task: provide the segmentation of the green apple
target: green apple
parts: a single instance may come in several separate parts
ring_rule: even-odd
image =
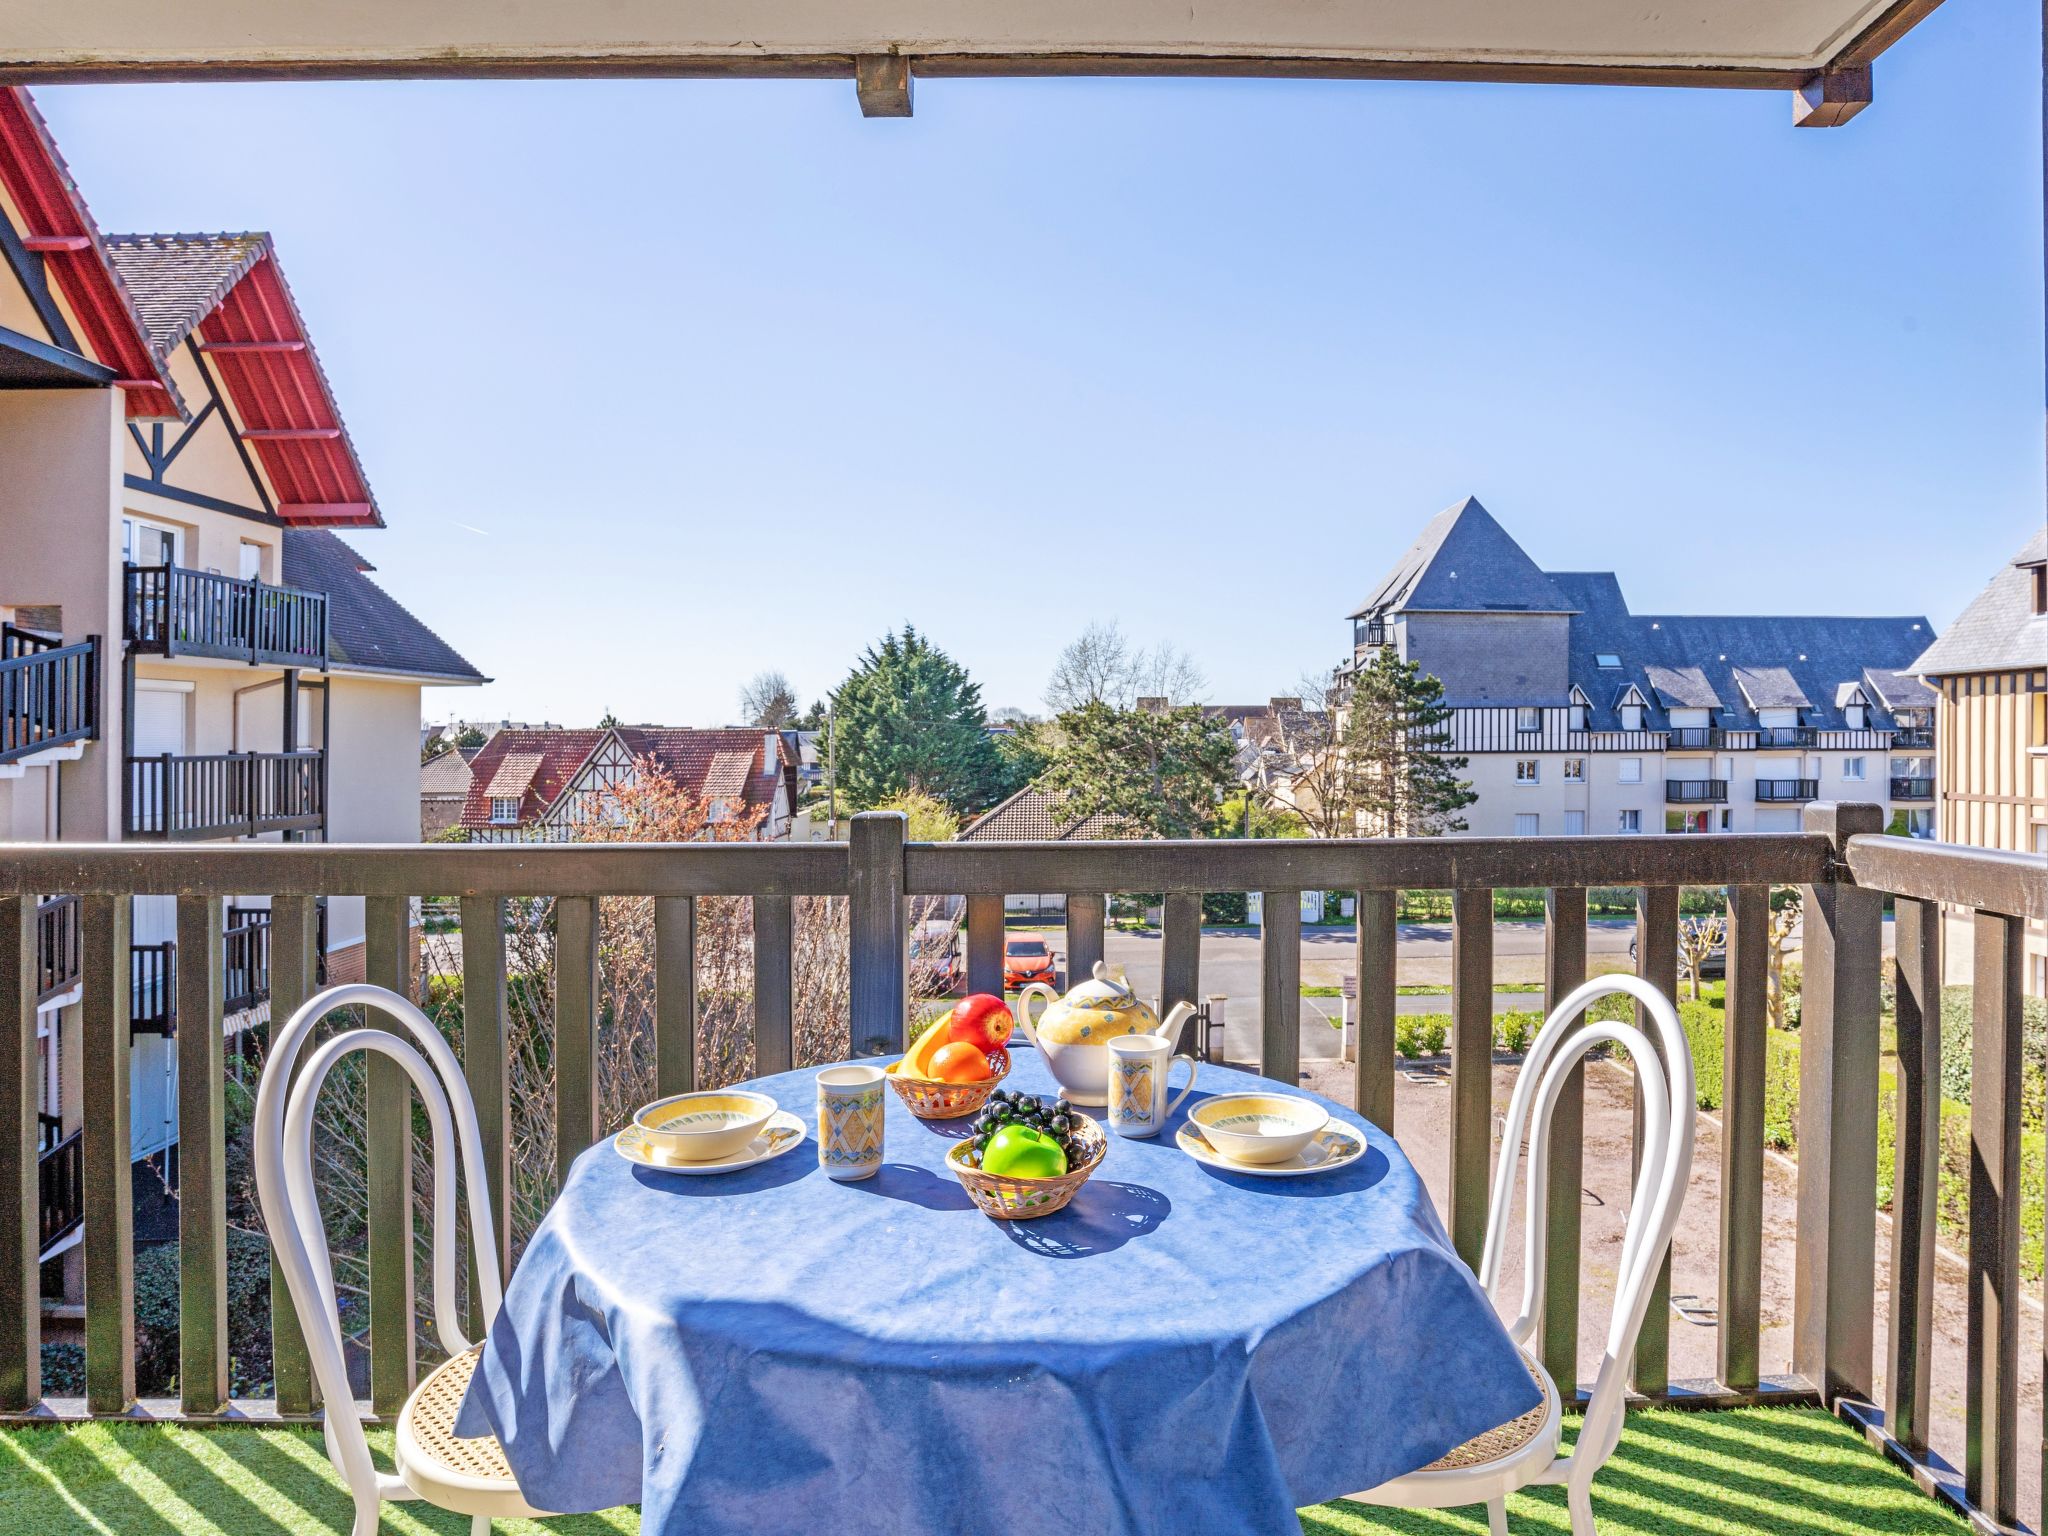
[[[983,1154],[981,1167],[984,1171],[993,1175],[1024,1178],[1056,1177],[1068,1171],[1066,1155],[1057,1141],[1039,1130],[1022,1124],[1010,1123],[995,1132]]]

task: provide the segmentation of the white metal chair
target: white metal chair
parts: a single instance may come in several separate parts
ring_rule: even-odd
[[[259,1201],[298,1315],[326,1409],[323,1428],[327,1455],[353,1496],[356,1510],[352,1536],[376,1536],[381,1502],[418,1499],[473,1518],[473,1536],[487,1536],[492,1518],[526,1518],[544,1514],[525,1503],[496,1438],[457,1439],[451,1428],[479,1354],[457,1325],[456,1186],[451,1137],[458,1142],[469,1200],[470,1228],[486,1333],[502,1302],[503,1288],[490,1203],[477,1197],[486,1186],[480,1130],[458,1057],[428,1018],[409,1000],[373,984],[328,987],[305,1002],[275,1035],[258,1092],[254,1131]],[[332,1271],[314,1179],[312,1127],[315,1102],[325,1078],[342,1057],[359,1049],[379,1052],[400,1064],[425,1103],[433,1135],[433,1301],[437,1336],[450,1358],[421,1381],[404,1406],[395,1429],[395,1476],[377,1472],[348,1378]],[[335,1034],[313,1051],[295,1082],[292,1069],[317,1020],[334,1009],[357,1005],[375,1008],[406,1027],[413,1041],[382,1029],[354,1029]]]
[[[1596,1536],[1589,1495],[1592,1479],[1619,1442],[1630,1363],[1659,1269],[1670,1244],[1690,1172],[1696,1119],[1695,1071],[1677,1014],[1666,997],[1638,977],[1609,975],[1580,986],[1552,1010],[1523,1063],[1505,1123],[1479,1280],[1498,1306],[1513,1184],[1527,1147],[1528,1173],[1524,1191],[1523,1281],[1518,1316],[1509,1330],[1544,1398],[1539,1407],[1450,1451],[1429,1466],[1351,1497],[1357,1502],[1405,1508],[1445,1508],[1486,1503],[1492,1536],[1507,1536],[1505,1496],[1530,1484],[1565,1484],[1573,1536]],[[1635,1062],[1643,1111],[1641,1161],[1625,1231],[1615,1303],[1599,1371],[1575,1446],[1561,1453],[1561,1396],[1533,1351],[1544,1296],[1548,1160],[1552,1111],[1570,1073],[1587,1052],[1601,1043],[1621,1044]],[[1591,1002],[1615,992],[1636,997],[1655,1026],[1663,1062],[1640,1030],[1628,1023],[1591,1022],[1575,1032],[1568,1027]]]

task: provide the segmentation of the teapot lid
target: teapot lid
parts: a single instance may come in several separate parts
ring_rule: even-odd
[[[1135,994],[1129,983],[1118,978],[1104,961],[1098,959],[1092,966],[1092,980],[1079,984],[1068,993],[1068,999],[1101,1006],[1121,1006],[1135,998]]]

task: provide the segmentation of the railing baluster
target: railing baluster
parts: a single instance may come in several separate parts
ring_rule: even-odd
[[[413,1387],[416,1375],[412,1241],[412,1114],[409,1081],[400,1065],[380,1053],[370,1054],[366,1074],[367,1209],[369,1280],[371,1392],[372,1406],[379,1415],[397,1414]],[[365,980],[411,998],[409,901],[402,897],[370,897],[366,902]],[[370,1027],[394,1027],[384,1015],[370,1013]]]
[[[1940,1173],[1942,917],[1938,903],[1901,898],[1895,902],[1895,1015],[1898,1076],[1892,1216],[1891,1305],[1888,1333],[1886,1428],[1915,1453],[1928,1447],[1938,1191]]]
[[[850,1000],[849,1017],[852,1055],[890,1054],[904,1049],[907,1029],[907,941],[904,882],[905,816],[900,813],[856,813],[849,828],[848,883]]]
[[[462,897],[459,903],[462,955],[463,1009],[462,1060],[466,1082],[476,1107],[488,1189],[470,1192],[470,1199],[486,1201],[492,1213],[501,1276],[510,1277],[510,1117],[505,924],[506,908],[503,898]],[[473,1337],[481,1331],[483,1312],[476,1266],[469,1264],[469,1326]]]
[[[87,1399],[89,1411],[99,1417],[125,1414],[135,1397],[132,1181],[130,1127],[129,970],[130,896],[88,895],[83,905],[84,975],[81,1052],[84,1192],[84,1273]]]
[[[1069,894],[1066,898],[1067,984],[1071,987],[1089,979],[1096,964],[1104,959],[1104,930],[1107,912],[1107,899],[1101,894]]]
[[[1394,1132],[1395,1104],[1395,1026],[1397,987],[1397,893],[1392,891],[1359,891],[1356,897],[1356,963],[1354,1103],[1360,1115],[1390,1134]]]
[[[1722,1385],[1734,1391],[1753,1391],[1760,1383],[1760,1303],[1763,1262],[1762,1231],[1764,1104],[1768,994],[1769,886],[1741,885],[1728,887],[1722,1079],[1721,1191],[1717,1374]]]
[[[185,1414],[213,1415],[225,1408],[228,1394],[225,1122],[222,1020],[223,925],[221,903],[213,897],[179,896],[176,921],[182,959],[177,972],[178,1155],[179,1161],[179,1389]]]
[[[1300,1081],[1301,950],[1300,892],[1292,890],[1266,890],[1262,895],[1261,942],[1261,990],[1262,1034],[1260,1056],[1260,1074],[1292,1086]]]
[[[1004,897],[1001,893],[970,893],[966,900],[967,975],[966,984],[968,992],[1001,996],[1003,991],[1003,957],[1005,930]]]
[[[695,929],[695,909],[692,897],[657,898],[654,905],[656,969],[656,1049],[657,1095],[663,1097],[694,1091],[697,1023]]]
[[[1968,1346],[1966,1370],[1965,1487],[1973,1503],[2003,1528],[2017,1520],[2019,1285],[2022,1188],[2020,1167],[2024,924],[2018,919],[1978,910],[1974,918],[1970,1132]]]
[[[1481,1261],[1489,1201],[1492,1082],[1493,901],[1491,889],[1457,889],[1453,895],[1452,1089],[1450,1109],[1450,1153],[1448,1182],[1449,1230],[1455,1250],[1475,1270]]]
[[[595,899],[588,897],[564,897],[555,899],[556,941],[556,1187],[566,1183],[572,1162],[597,1139],[599,1121],[596,1070],[596,1025],[598,998],[598,920]]]
[[[35,896],[0,897],[0,1412],[22,1412],[34,1406],[41,1396],[39,1251],[41,1232],[37,1071],[38,914]]]
[[[1190,892],[1169,892],[1164,895],[1160,1003],[1161,1020],[1178,1003],[1198,1004],[1202,907],[1201,894]],[[1181,1039],[1189,1039],[1189,1031],[1199,1031],[1199,1023],[1192,1021],[1183,1029]],[[1198,1054],[1198,1045],[1184,1047],[1176,1040],[1174,1050]]]
[[[271,1014],[273,1039],[282,1025],[315,991],[315,899],[304,895],[280,895],[272,900]],[[270,1269],[270,1294],[272,1314],[272,1356],[276,1411],[285,1416],[309,1416],[318,1397],[304,1333],[273,1247]]]
[[[1544,1305],[1541,1332],[1541,1360],[1568,1399],[1577,1386],[1582,1248],[1584,1070],[1576,1065],[1559,1093],[1553,1111],[1548,1152]],[[1546,891],[1545,924],[1544,1006],[1551,1011],[1585,980],[1587,948],[1587,893],[1581,886]]]
[[[792,898],[786,895],[753,897],[755,993],[754,1030],[757,1076],[790,1071],[794,1067],[792,951],[793,925]]]
[[[1679,891],[1673,886],[1646,887],[1638,891],[1638,909],[1636,974],[1677,1004],[1677,959]],[[1668,1390],[1668,1338],[1671,1259],[1668,1250],[1655,1280],[1634,1353],[1631,1385],[1640,1393],[1657,1396]],[[1640,1168],[1644,1137],[1645,1110],[1640,1074],[1635,1077],[1631,1178]],[[1650,1039],[1652,1048],[1662,1053],[1657,1034],[1645,1010],[1638,1003],[1635,1023]]]
[[[1844,1396],[1869,1399],[1873,1366],[1878,1015],[1882,926],[1881,893],[1833,879],[1806,887],[1802,931],[1802,991],[1793,1365],[1831,1405]],[[1839,861],[1851,836],[1880,832],[1884,815],[1876,805],[1827,803],[1805,807],[1803,830],[1827,836]]]

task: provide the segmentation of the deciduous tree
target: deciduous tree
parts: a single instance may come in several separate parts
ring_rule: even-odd
[[[771,729],[778,729],[795,724],[799,714],[797,697],[785,675],[776,670],[767,670],[758,674],[746,684],[741,693],[740,704],[743,718],[748,724]]]

